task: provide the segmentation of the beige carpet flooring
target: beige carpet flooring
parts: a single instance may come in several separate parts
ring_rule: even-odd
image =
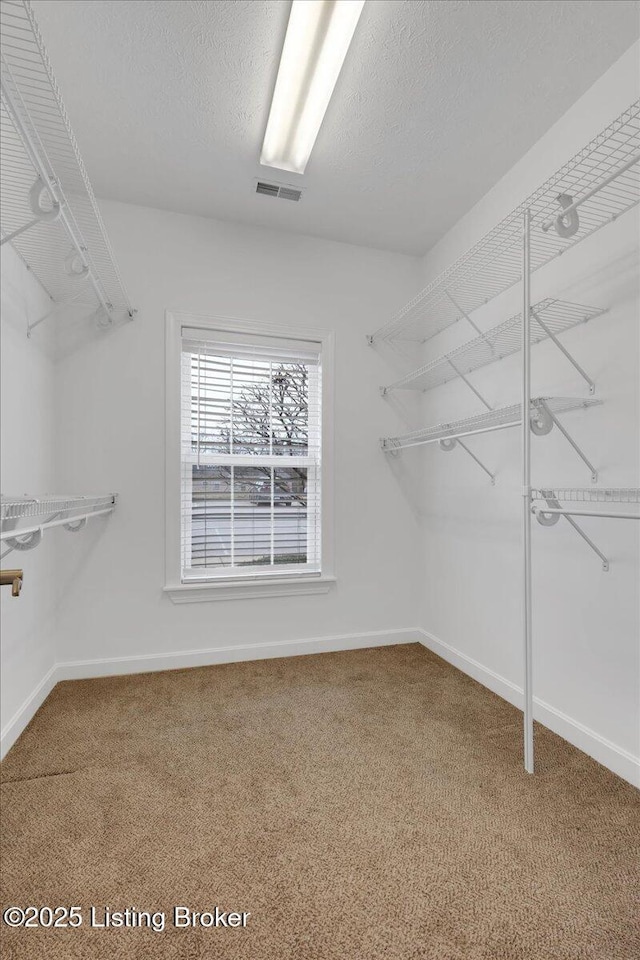
[[[1,929],[3,960],[78,958],[198,960],[584,960],[638,960],[640,953],[640,805],[637,791],[543,728],[537,728],[538,774],[530,778],[521,770],[521,718],[517,711],[416,644],[394,647],[58,684],[2,766],[2,906],[81,906],[84,923],[76,929]],[[250,911],[246,928],[174,929],[170,912],[177,904],[199,911]],[[113,910],[167,911],[167,929],[89,927],[89,906]]]

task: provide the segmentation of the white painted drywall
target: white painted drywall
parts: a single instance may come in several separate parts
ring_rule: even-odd
[[[101,205],[112,244],[139,316],[133,322],[61,358],[57,371],[58,485],[119,493],[118,508],[109,520],[85,530],[60,562],[60,662],[141,656],[358,633],[415,626],[418,610],[418,555],[416,505],[390,475],[377,446],[380,430],[397,428],[396,418],[377,394],[385,365],[366,344],[365,336],[416,284],[420,262],[415,258],[106,201]],[[238,600],[175,606],[164,594],[164,375],[165,313],[166,309],[213,316],[232,316],[335,331],[335,476],[337,585],[325,596]]]
[[[1,294],[1,487],[4,495],[42,494],[54,488],[54,368],[50,331],[39,327],[28,340],[26,336],[27,323],[34,321],[49,309],[50,301],[12,249],[6,244],[2,249]],[[55,663],[55,543],[57,534],[52,532],[32,551],[11,552],[2,562],[2,568],[23,568],[24,584],[20,599],[12,598],[10,588],[3,586],[0,596],[1,622],[1,726],[3,730],[45,678]]]
[[[584,527],[611,560],[611,572],[603,574],[598,559],[564,521],[549,530],[533,524],[533,567],[534,691],[537,698],[636,757],[640,757],[640,524],[613,520],[584,520]],[[460,450],[446,454],[432,447],[402,457],[424,471],[423,604],[420,624],[441,641],[516,685],[522,685],[520,435],[516,429],[470,439],[468,444],[499,476],[493,489],[475,464]],[[565,415],[564,423],[600,469],[600,486],[640,486],[640,463],[638,250],[639,220],[636,209],[534,275],[532,301],[551,295],[608,308],[608,314],[564,335],[564,342],[595,380],[603,407]],[[639,96],[637,43],[424,259],[425,282],[465,251]],[[589,473],[556,430],[548,437],[532,439],[533,486],[589,487]],[[548,341],[532,350],[533,391],[539,394],[587,396],[587,386]],[[424,423],[436,423],[482,411],[478,401],[459,381],[424,395]],[[473,380],[495,406],[520,401],[520,365],[517,357],[478,371]],[[473,316],[485,330],[519,311],[521,292],[514,288]],[[436,356],[470,337],[463,321],[429,344],[429,356]]]

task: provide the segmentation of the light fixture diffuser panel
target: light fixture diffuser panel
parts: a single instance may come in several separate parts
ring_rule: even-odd
[[[293,0],[280,64],[260,160],[261,164],[299,174],[304,173],[363,8],[365,0]]]

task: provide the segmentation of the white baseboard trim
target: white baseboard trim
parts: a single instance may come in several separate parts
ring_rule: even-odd
[[[281,657],[285,657],[415,642],[421,642],[422,631],[417,628],[404,628],[395,630],[368,632],[306,639],[232,645],[227,646],[129,657],[63,662],[58,664],[58,680],[97,677],[148,672]]]
[[[40,682],[19,708],[3,729],[0,735],[0,759],[4,758],[7,752],[24,730],[58,681],[57,672],[57,665],[53,665]]]
[[[0,745],[0,758],[4,756],[23,731],[55,685],[62,680],[79,679],[131,674],[281,657],[286,657],[416,642],[421,642],[422,632],[419,628],[403,628],[391,630],[356,633],[334,636],[262,643],[253,643],[146,655],[71,661],[57,663],[29,696],[3,730]]]
[[[640,759],[554,707],[534,696],[534,718],[539,722],[634,786],[640,787]],[[523,689],[460,651],[423,630],[420,642],[428,649],[521,710],[524,697]]]

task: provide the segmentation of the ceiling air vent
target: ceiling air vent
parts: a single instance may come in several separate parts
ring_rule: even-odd
[[[302,194],[302,190],[294,187],[261,181],[258,181],[256,187],[256,193],[264,195],[292,201],[299,201]]]

